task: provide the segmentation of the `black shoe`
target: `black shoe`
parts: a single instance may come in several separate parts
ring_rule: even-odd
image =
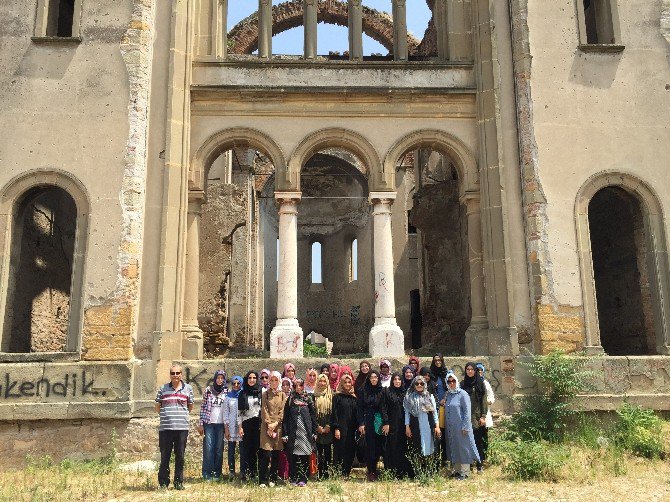
[[[466,475],[464,475],[459,473],[455,478],[456,480],[461,481],[465,480],[469,477]]]
[[[185,488],[185,487],[182,482],[181,484],[179,481],[179,483],[175,482],[174,487],[175,490],[184,490]]]
[[[168,489],[168,485],[166,484],[159,484],[159,490],[166,490]]]

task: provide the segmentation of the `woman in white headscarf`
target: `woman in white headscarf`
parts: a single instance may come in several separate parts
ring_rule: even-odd
[[[461,388],[454,373],[450,371],[446,376],[446,380],[448,389],[446,397],[446,428],[448,439],[449,457],[454,468],[452,476],[459,480],[463,480],[468,477],[471,463],[481,461],[475,444],[471,416],[471,404],[469,394]]]

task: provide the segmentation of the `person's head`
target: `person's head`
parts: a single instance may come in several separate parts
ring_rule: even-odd
[[[352,392],[353,384],[353,379],[348,374],[344,374],[340,380],[339,385],[340,390],[345,393],[350,393]]]
[[[387,360],[384,360],[380,361],[380,374],[386,376],[390,374],[391,366],[390,362]]]
[[[316,383],[318,374],[315,368],[309,368],[306,372],[305,384],[311,386],[309,387],[314,387],[315,383]]]
[[[476,366],[477,373],[480,377],[484,378],[485,372],[485,366],[481,363],[477,363]]]
[[[476,366],[473,362],[468,362],[465,366],[465,376],[470,379],[475,377],[476,373]]]
[[[368,380],[369,384],[373,387],[376,387],[379,383],[380,376],[378,372],[374,370],[371,369],[369,373],[368,374]]]
[[[316,387],[315,387],[319,392],[323,392],[324,391],[328,388],[330,384],[328,375],[324,374],[319,374],[316,380]]]
[[[178,385],[182,378],[182,370],[181,366],[177,364],[173,364],[170,368],[169,370],[171,383],[173,386]]]
[[[444,365],[444,360],[442,354],[438,353],[439,354],[434,355],[432,361],[432,365],[438,368],[442,368]]]
[[[281,374],[277,371],[272,371],[270,375],[269,382],[269,388],[276,391],[279,387],[281,379]]]
[[[431,380],[432,376],[430,371],[429,368],[423,367],[419,370],[419,375],[423,377],[426,381],[428,384]]]
[[[370,370],[370,365],[368,361],[362,361],[359,365],[359,371],[364,374],[367,374]]]
[[[285,364],[283,377],[289,378],[290,380],[294,380],[296,375],[296,371],[295,366],[294,364],[289,362]]]
[[[269,384],[270,370],[268,369],[263,369],[260,373],[259,377],[259,381],[260,385],[264,388],[267,388]]]
[[[226,379],[226,375],[224,370],[216,370],[213,377],[213,385],[214,389],[217,393],[222,391],[225,385]]]
[[[234,391],[238,391],[241,389],[242,385],[242,378],[238,376],[234,376],[231,380],[231,386],[233,390]]]
[[[301,378],[296,378],[293,383],[295,393],[300,394],[304,393],[304,386],[305,384],[303,379]]]
[[[293,387],[292,382],[288,377],[285,377],[281,379],[281,390],[285,393],[287,394],[291,392],[292,388]]]
[[[394,388],[402,388],[403,386],[403,380],[400,374],[398,373],[394,373],[391,378],[391,386]]]
[[[258,383],[258,376],[256,372],[254,371],[249,371],[245,377],[244,386],[246,388],[250,388],[248,389],[255,387]]]
[[[414,371],[415,374],[417,374],[420,364],[418,357],[413,356],[409,358],[409,360],[408,365],[412,367]]]
[[[427,385],[425,380],[422,376],[418,376],[413,380],[412,385],[412,390],[418,393],[423,393],[426,389]]]
[[[409,365],[408,365],[403,369],[403,373],[405,380],[412,380],[415,376],[415,372],[413,368]]]
[[[446,378],[447,386],[449,390],[453,391],[458,388],[458,380],[455,375],[451,370],[449,373],[448,371]]]
[[[321,365],[320,370],[320,374],[324,374],[329,375],[330,373],[330,365],[329,363],[325,363]]]
[[[329,369],[329,376],[331,381],[336,381],[338,377],[339,371],[339,365],[335,363],[331,363]]]

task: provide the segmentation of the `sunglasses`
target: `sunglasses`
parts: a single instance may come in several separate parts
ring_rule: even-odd
[[[455,383],[457,382],[453,379],[448,379],[447,382],[450,383]]]
[[[171,370],[170,375],[174,376],[182,374],[181,373],[181,371],[177,372],[172,372]]]
[[[270,378],[267,376],[261,376],[261,379],[263,380],[267,380]]]
[[[425,384],[422,382],[418,382],[414,385],[417,387],[421,386],[422,388]]]

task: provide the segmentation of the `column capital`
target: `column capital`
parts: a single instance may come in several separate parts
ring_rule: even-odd
[[[398,193],[389,191],[390,192],[369,192],[369,202],[372,204],[376,204],[380,203],[385,204],[392,204],[396,198],[397,194]]]
[[[200,215],[202,212],[202,206],[206,199],[205,192],[201,190],[195,190],[189,191],[188,198],[188,214],[193,214]]]
[[[460,203],[466,206],[467,214],[476,213],[480,212],[481,202],[480,192],[466,192],[459,197]]]
[[[302,196],[302,192],[283,192],[275,191],[274,194],[276,202],[281,205],[286,204],[297,204],[301,200]]]

